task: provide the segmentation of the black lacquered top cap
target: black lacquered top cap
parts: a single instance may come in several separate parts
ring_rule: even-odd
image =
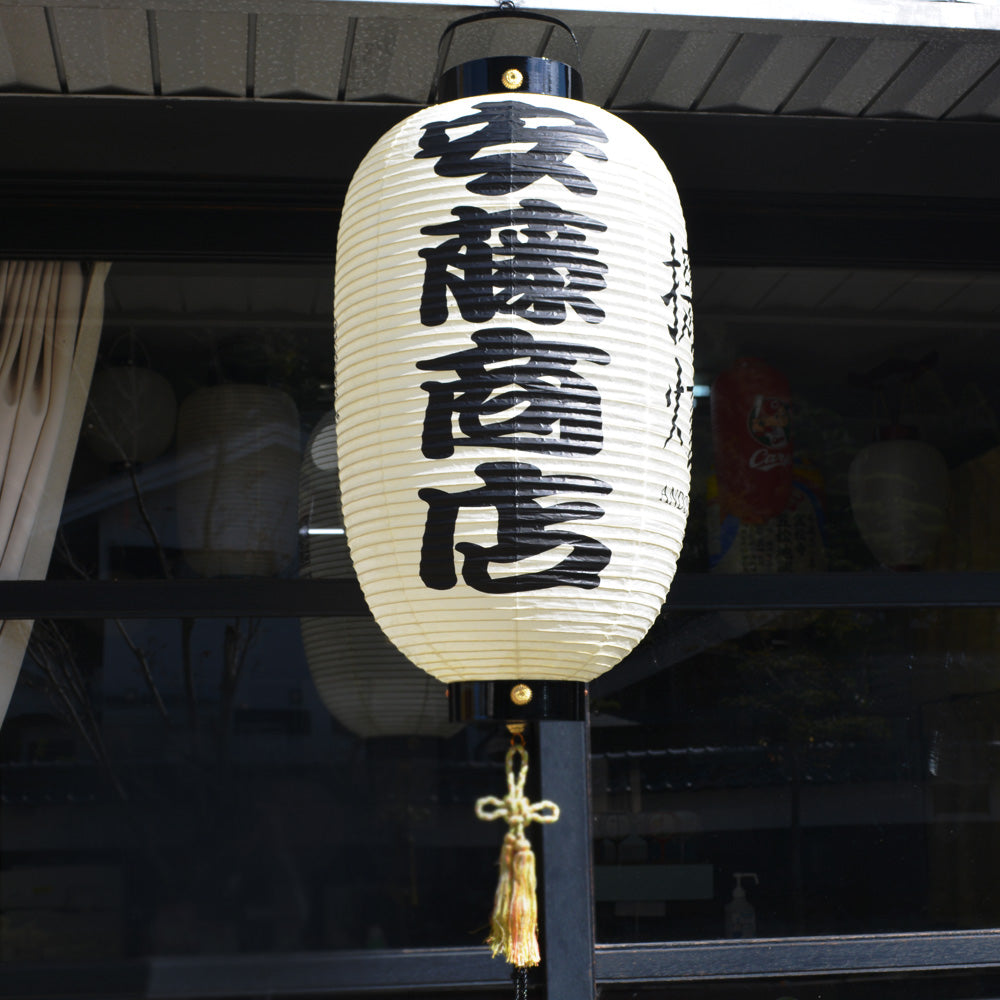
[[[485,94],[506,93],[510,94],[527,93],[560,96],[580,100],[583,96],[582,78],[573,63],[550,57],[519,55],[493,55],[483,52],[484,44],[480,36],[480,45],[456,43],[457,29],[486,21],[496,21],[500,28],[511,26],[516,22],[535,21],[550,25],[546,39],[546,51],[559,48],[550,41],[555,37],[553,26],[560,28],[569,37],[559,36],[563,43],[563,48],[575,52],[576,62],[579,57],[579,46],[571,29],[560,20],[549,15],[509,8],[502,8],[461,18],[450,25],[441,36],[435,87],[430,98],[432,103]],[[455,60],[456,51],[471,54],[476,51],[476,58]]]
[[[579,73],[569,64],[538,57],[512,56],[499,56],[472,60],[446,70],[438,80],[437,101],[442,102],[475,95],[501,93],[526,93],[552,95],[577,99],[582,98],[582,83]]]

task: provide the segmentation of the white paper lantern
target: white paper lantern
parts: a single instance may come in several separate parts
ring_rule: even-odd
[[[849,493],[852,511],[862,539],[882,565],[898,569],[918,569],[929,556],[945,526],[950,488],[948,468],[941,453],[927,442],[904,438],[873,442],[856,455],[849,468]]]
[[[344,516],[354,564],[369,606],[386,634],[410,660],[444,681],[523,679],[586,681],[615,665],[641,638],[662,607],[681,547],[688,505],[693,371],[690,284],[683,217],[673,183],[658,155],[634,129],[598,107],[554,95],[496,93],[459,99],[418,112],[388,132],[364,159],[350,186],[340,226],[335,290],[338,431]]]
[[[123,365],[101,370],[94,375],[89,396],[82,435],[86,443],[96,457],[106,462],[149,462],[163,454],[173,438],[177,413],[176,397],[168,380],[157,372],[136,365]]]
[[[455,731],[449,722],[445,686],[409,662],[386,638],[372,617],[346,616],[334,618],[301,618],[301,629],[309,667],[319,695],[331,714],[351,731],[363,738],[400,735],[443,736]],[[307,442],[301,470],[299,491],[300,575],[309,578],[354,579],[354,573],[343,528],[337,466],[336,424],[332,412],[321,420]]]
[[[177,503],[179,542],[187,562],[197,572],[206,576],[274,575],[289,567],[297,551],[296,518],[298,472],[301,453],[298,415],[294,401],[283,391],[259,385],[224,384],[198,389],[181,403],[177,427],[179,476]]]

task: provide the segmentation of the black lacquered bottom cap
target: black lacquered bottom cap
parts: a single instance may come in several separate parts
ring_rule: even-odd
[[[451,721],[458,722],[480,721],[521,722],[550,720],[569,721],[585,721],[587,709],[587,686],[581,682],[536,680],[518,681],[495,680],[483,682],[456,682],[448,685],[449,710]]]

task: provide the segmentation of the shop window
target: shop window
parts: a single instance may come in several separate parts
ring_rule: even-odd
[[[777,606],[680,612],[666,612],[626,662],[591,685],[597,938],[607,942],[873,933],[990,927],[1000,924],[996,897],[982,887],[995,879],[1000,761],[997,755],[1000,621],[996,607],[885,608],[895,581],[926,580],[926,602],[947,601],[947,573],[996,571],[1000,565],[1000,537],[994,525],[1000,504],[1000,403],[991,359],[1000,286],[993,275],[928,272],[719,268],[696,272],[697,342],[694,476],[682,571],[711,574],[749,595],[762,574],[788,574]],[[802,578],[825,574],[831,607],[794,610]],[[886,588],[862,607],[851,607],[867,580]],[[910,448],[929,466],[894,464]]]
[[[24,597],[37,621],[3,732],[3,959],[18,963],[446,948],[482,955],[495,871],[497,831],[473,818],[474,798],[501,788],[504,740],[497,731],[449,726],[442,692],[415,671],[407,676],[364,612],[332,501],[335,453],[316,450],[333,411],[332,278],[328,266],[113,263],[95,379],[48,573],[50,587]],[[692,508],[678,577],[664,613],[629,659],[593,685],[590,759],[598,975],[621,945],[943,932],[1000,927],[996,896],[1000,811],[998,632],[1000,398],[995,357],[1000,281],[982,273],[696,267],[694,277],[697,342]],[[883,426],[914,428],[886,439],[922,442],[939,457],[947,500],[916,518],[921,544],[897,560],[873,542],[850,481],[857,459]],[[745,358],[756,358],[778,401],[754,431],[785,484],[737,510],[725,503],[719,427],[712,428],[712,387]],[[806,996],[771,971],[769,985],[712,986],[710,996]],[[865,998],[865,986],[843,982],[834,996]],[[135,453],[140,432],[160,444]]]

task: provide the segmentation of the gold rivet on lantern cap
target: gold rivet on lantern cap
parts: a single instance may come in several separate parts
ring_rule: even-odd
[[[524,81],[523,75],[517,68],[510,68],[503,73],[501,80],[502,84],[506,89],[515,90],[520,88]]]
[[[532,699],[533,693],[530,687],[524,683],[519,683],[512,688],[510,694],[511,701],[517,706],[522,707],[528,704]]]

